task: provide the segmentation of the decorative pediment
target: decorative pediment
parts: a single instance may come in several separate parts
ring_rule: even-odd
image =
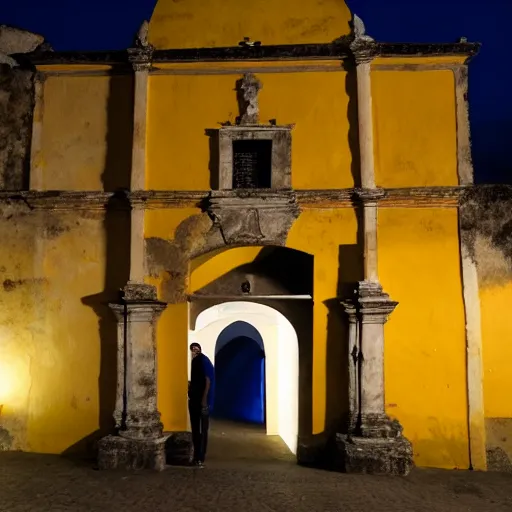
[[[291,191],[281,191],[253,190],[251,191],[212,191],[208,199],[206,209],[212,220],[213,224],[208,236],[209,239],[220,238],[226,245],[285,245],[287,236],[293,222],[298,216],[300,212],[296,202],[295,194]]]

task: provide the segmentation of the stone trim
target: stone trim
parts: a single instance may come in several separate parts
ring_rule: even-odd
[[[153,54],[153,63],[173,62],[245,61],[281,60],[288,59],[330,59],[343,60],[352,58],[350,47],[352,37],[344,37],[333,43],[313,44],[258,46],[244,46],[213,48],[202,48],[155,50]],[[481,45],[477,43],[464,42],[460,43],[382,43],[374,42],[372,48],[375,56],[387,57],[412,56],[410,57],[464,55],[469,58],[477,54]],[[68,52],[37,51],[29,54],[13,55],[15,59],[28,59],[32,65],[48,65],[77,64],[128,65],[128,51]]]
[[[43,190],[43,170],[41,166],[42,140],[44,105],[44,88],[45,76],[40,73],[35,73],[34,78],[34,102],[32,128],[30,160],[29,185],[30,190]]]
[[[134,71],[133,125],[130,190],[145,190],[146,176],[146,151],[148,84],[148,79],[153,48],[139,38],[137,42],[137,47],[129,50],[129,58]],[[145,270],[144,261],[144,209],[136,209],[131,210],[130,263],[130,281],[140,283],[144,281]]]
[[[290,228],[300,213],[294,193],[290,191],[274,192],[263,194],[249,190],[237,190],[235,195],[230,191],[213,191],[206,204],[206,210],[213,224],[206,238],[207,243],[215,245],[222,242],[227,245],[234,246],[258,244],[265,245],[284,245]]]
[[[271,183],[274,190],[291,188],[291,147],[292,143],[291,132],[293,125],[286,126],[246,125],[238,126],[225,126],[219,129],[219,190],[231,190],[233,186],[233,141],[242,140],[272,140],[272,147]]]
[[[98,191],[38,191],[32,190],[15,192],[9,191],[0,191],[0,204],[23,203],[28,211],[35,210],[103,210],[107,208],[118,209],[136,208],[149,209],[178,208],[202,208],[211,196],[212,191],[181,191],[161,190],[108,192]],[[512,185],[473,185],[469,187],[460,186],[452,187],[384,188],[369,190],[351,188],[341,189],[293,190],[298,206],[302,209],[351,208],[366,201],[378,204],[379,208],[457,208],[463,195],[468,189],[483,188],[498,188],[502,191],[507,191],[512,197]],[[255,194],[262,198],[277,197],[290,191],[262,190],[252,190],[250,194]],[[223,191],[224,197],[240,197],[240,191]]]
[[[464,64],[454,69],[456,104],[457,144],[457,154],[459,183],[461,186],[470,185],[474,183],[471,149],[470,130],[468,100],[468,68]]]
[[[310,60],[299,61],[293,66],[279,64],[262,66],[256,62],[252,65],[245,67],[238,67],[234,61],[232,67],[213,67],[207,66],[190,68],[181,66],[178,62],[174,68],[161,68],[158,63],[152,63],[149,71],[151,75],[201,75],[240,75],[248,72],[258,74],[325,72],[345,72],[348,66],[338,59],[339,65],[333,67],[333,59],[320,63],[315,63]],[[128,76],[132,74],[130,67],[117,65],[108,69],[103,69],[103,65],[98,65],[97,70],[92,64],[90,69],[39,69],[40,73],[46,76]],[[462,64],[445,62],[421,63],[410,63],[390,64],[372,61],[371,67],[372,71],[430,71],[449,70],[455,72]]]
[[[470,467],[477,470],[487,470],[486,432],[484,402],[482,349],[481,308],[477,265],[466,242],[463,232],[460,217],[459,219],[459,230],[461,269],[461,275],[465,320],[465,331],[467,355],[466,364],[468,407],[469,453]],[[468,67],[462,64],[454,71],[456,103],[458,175],[460,185],[469,186],[473,184],[473,169],[471,151],[470,129],[468,107]]]
[[[461,260],[461,274],[465,320],[465,330],[467,357],[466,362],[468,405],[469,455],[471,468],[477,470],[487,470],[486,437],[483,380],[481,313],[481,307],[479,293],[478,273],[476,264],[471,257],[470,253],[461,236],[460,256]]]

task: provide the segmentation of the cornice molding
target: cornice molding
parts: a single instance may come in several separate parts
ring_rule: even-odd
[[[24,204],[28,210],[93,210],[138,208],[145,209],[186,208],[196,208],[205,210],[212,201],[218,201],[220,197],[224,203],[233,203],[233,209],[245,201],[250,203],[256,200],[267,201],[273,205],[289,202],[291,195],[300,209],[350,208],[358,205],[376,204],[381,208],[456,208],[465,194],[475,189],[498,189],[512,198],[512,185],[473,185],[458,187],[438,187],[370,189],[284,190],[219,191],[127,191],[115,192],[87,191],[79,192],[73,191],[11,191],[0,191],[0,205]]]
[[[236,61],[319,60],[346,60],[350,61],[354,59],[354,40],[350,37],[343,37],[333,43],[261,46],[237,46],[233,47],[176,49],[160,50],[133,48],[120,51],[84,52],[64,52],[42,51],[12,56],[21,64],[36,66],[41,65],[63,65],[67,64],[96,65],[130,68],[134,54],[145,53],[144,58],[154,64],[168,63]],[[457,43],[390,43],[357,41],[357,52],[370,53],[372,57],[407,57],[465,55],[470,58],[477,54],[480,48],[480,43],[461,42]]]

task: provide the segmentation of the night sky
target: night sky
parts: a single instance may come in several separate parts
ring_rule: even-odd
[[[476,182],[481,183],[512,183],[512,164],[507,152],[512,144],[512,101],[508,93],[512,86],[512,72],[506,39],[512,14],[512,0],[489,0],[482,2],[469,0],[348,0],[349,7],[364,20],[369,34],[377,40],[391,42],[453,42],[462,36],[483,43],[482,51],[470,64],[470,113]],[[56,51],[123,49],[131,45],[134,34],[144,19],[150,19],[156,0],[70,0],[18,0],[14,2],[3,0],[0,15],[0,24],[12,25],[42,34]],[[290,6],[301,0],[290,0]]]

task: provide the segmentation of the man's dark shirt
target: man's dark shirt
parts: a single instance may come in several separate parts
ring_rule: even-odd
[[[206,377],[210,378],[210,388],[208,394],[207,401],[211,411],[213,407],[215,379],[214,374],[214,369],[212,363],[206,355],[201,353],[192,359],[191,366],[191,380],[189,388],[189,398],[191,402],[198,403],[202,401],[203,396],[206,385]]]

